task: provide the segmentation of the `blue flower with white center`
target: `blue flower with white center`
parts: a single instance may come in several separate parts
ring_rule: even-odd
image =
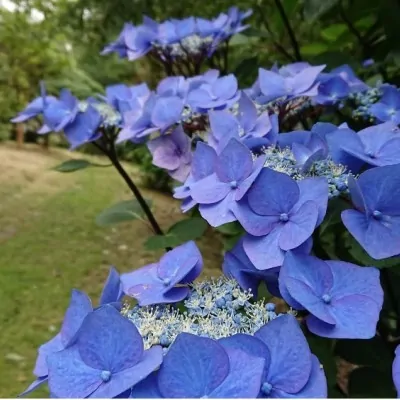
[[[189,289],[187,285],[200,275],[203,265],[202,257],[197,247],[193,241],[191,241],[179,246],[165,254],[158,263],[150,264],[132,272],[121,275],[121,279],[125,293],[130,296],[136,298],[141,306],[153,304],[172,303],[178,302],[186,298],[189,293]]]
[[[371,267],[361,267],[345,262],[328,260],[324,261],[312,256],[293,254],[289,252],[286,256],[279,277],[279,287],[282,296],[289,305],[298,310],[305,309],[312,314],[305,319],[310,331],[320,336],[331,338],[364,339],[372,338],[375,334],[376,328],[383,302],[383,291],[380,284],[378,269]]]
[[[366,171],[361,174],[356,181],[353,177],[349,181],[349,187],[352,201],[355,209],[346,210],[342,212],[341,216],[344,224],[351,234],[360,244],[370,256],[376,259],[382,259],[398,255],[400,252],[399,244],[400,238],[400,209],[398,199],[400,192],[400,164],[396,165],[374,168]]]
[[[397,87],[390,85],[385,84],[380,87],[380,89],[382,96],[379,101],[370,106],[369,111],[372,116],[376,117],[379,121],[384,122],[391,121],[397,125],[400,123],[400,92]]]
[[[79,330],[72,346],[48,356],[47,360],[49,371],[49,389],[55,396],[65,398],[78,397],[82,398],[91,397],[113,398],[123,393],[142,380],[160,366],[162,362],[162,348],[157,346],[145,351],[143,347],[143,340],[135,326],[122,316],[114,307],[106,305],[88,314]]]

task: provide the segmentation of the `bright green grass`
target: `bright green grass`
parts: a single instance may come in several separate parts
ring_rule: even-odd
[[[111,228],[101,228],[95,225],[94,219],[102,210],[116,202],[131,198],[123,182],[112,168],[89,169],[71,174],[48,172],[49,166],[59,164],[59,159],[52,160],[50,155],[39,155],[50,159],[42,173],[53,178],[42,187],[34,182],[29,185],[33,187],[26,191],[27,182],[13,178],[2,182],[0,177],[0,397],[14,397],[28,386],[34,378],[32,374],[38,346],[47,341],[57,333],[69,300],[71,289],[76,288],[86,291],[96,303],[110,265],[115,265],[121,273],[155,260],[162,254],[143,250],[143,242],[150,234],[149,228],[136,221]],[[159,221],[164,228],[181,218],[180,210],[170,211],[176,204],[168,197],[154,193],[146,193],[152,198]],[[206,237],[200,244],[207,268],[207,274],[219,274],[220,248],[213,237]],[[41,389],[31,394],[31,397],[47,397],[47,390]]]

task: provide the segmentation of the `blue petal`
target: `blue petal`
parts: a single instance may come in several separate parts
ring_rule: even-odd
[[[259,81],[261,92],[265,96],[267,101],[271,101],[283,96],[286,95],[285,81],[283,77],[276,73],[260,68],[259,69]]]
[[[327,264],[323,261],[311,256],[296,255],[291,253],[287,253],[280,274],[280,287],[284,286],[292,299],[299,303],[303,307],[318,318],[329,324],[335,324],[335,320],[330,312],[330,306],[323,301],[322,297],[326,294],[332,296],[333,276],[331,270]],[[285,292],[281,291],[284,297]]]
[[[37,389],[40,386],[48,381],[48,379],[47,375],[44,377],[42,377],[37,379],[29,385],[27,389],[18,395],[18,397],[21,397],[26,395]]]
[[[214,172],[215,168],[215,164],[217,159],[217,155],[214,149],[202,142],[198,142],[195,150],[193,154],[193,158],[192,162],[191,171],[193,177],[196,181],[206,177],[210,175]]]
[[[89,366],[101,370],[105,370],[115,373],[132,367],[138,363],[143,357],[143,340],[135,325],[121,315],[114,307],[106,305],[89,314],[85,319],[79,332],[77,343],[82,360]]]
[[[135,385],[132,389],[130,398],[163,398],[158,388],[158,372],[153,372],[143,380]]]
[[[312,360],[309,347],[300,327],[296,319],[291,315],[283,315],[269,322],[255,333],[255,336],[264,342],[269,348],[271,357],[271,361],[267,377],[268,382],[276,389],[282,390],[288,393],[297,393],[305,386],[310,376],[312,364]]]
[[[159,372],[158,383],[160,392],[164,397],[171,398],[199,398],[203,396],[209,396],[225,379],[228,375],[229,371],[229,358],[227,353],[219,343],[213,340],[186,333],[180,333],[170,347],[161,367]]]
[[[144,356],[140,362],[134,366],[112,375],[110,381],[98,388],[94,394],[89,397],[96,398],[100,398],[105,399],[114,398],[123,393],[144,379],[161,365],[163,358],[161,346],[154,346],[145,352],[144,351]]]
[[[43,377],[48,375],[47,360],[47,355],[63,350],[65,346],[64,346],[60,332],[58,334],[46,343],[40,346],[38,350],[38,355],[33,373],[37,377]]]
[[[123,295],[121,286],[122,286],[119,274],[115,268],[111,267],[108,277],[103,289],[100,299],[100,305],[116,302],[120,301]]]
[[[234,208],[235,200],[235,191],[231,191],[225,198],[220,201],[213,204],[201,204],[199,207],[199,211],[201,215],[211,226],[216,227],[235,221],[236,219],[235,215],[232,210]]]
[[[307,201],[294,213],[290,213],[289,220],[283,225],[279,241],[279,247],[283,250],[290,250],[298,247],[312,236],[318,219],[318,209],[317,204],[312,201]]]
[[[307,326],[310,331],[319,336],[330,338],[335,338],[340,339],[344,338],[349,339],[369,339],[375,336],[376,332],[377,323],[379,319],[380,309],[375,301],[368,297],[363,295],[350,295],[337,300],[332,300],[330,312],[337,323],[334,325],[327,324],[312,315],[308,316],[306,320]]]
[[[48,356],[49,375],[48,382],[50,392],[60,398],[85,398],[91,395],[97,389],[101,386],[103,382],[100,375],[101,371],[87,366],[81,359],[78,350],[74,347],[53,354]]]
[[[249,206],[256,212],[261,215],[279,215],[282,213],[289,213],[298,200],[300,192],[299,188],[296,182],[287,175],[268,168],[264,168],[247,194]]]
[[[230,139],[228,143],[219,156],[216,165],[216,172],[219,179],[223,182],[240,182],[246,178],[251,174],[253,167],[253,161],[251,152],[246,146],[236,139]]]
[[[229,357],[229,374],[219,386],[211,392],[210,397],[213,398],[256,398],[259,393],[263,375],[265,360],[258,356],[249,355],[248,353],[237,349],[225,347]]]
[[[182,99],[178,97],[172,96],[170,97],[161,97],[157,99],[153,109],[151,119],[153,124],[161,129],[165,129],[171,126],[180,120],[184,104]]]
[[[76,334],[81,326],[83,321],[88,314],[93,311],[92,303],[90,299],[85,293],[73,288],[71,296],[70,304],[66,312],[60,332],[63,344],[66,346],[71,342],[72,342]]]
[[[229,183],[221,182],[218,178],[216,174],[212,174],[199,181],[195,182],[191,187],[191,196],[197,203],[202,204],[211,204],[216,203],[220,201],[225,198],[232,189]]]
[[[190,241],[177,247],[163,255],[160,260],[158,266],[158,276],[162,279],[168,279],[171,281],[170,285],[174,286],[179,283],[190,275],[191,275],[190,281],[192,281],[200,275],[203,264],[202,256],[194,241]]]

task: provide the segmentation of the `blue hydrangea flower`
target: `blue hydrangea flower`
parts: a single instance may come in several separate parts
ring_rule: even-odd
[[[178,302],[186,298],[190,291],[187,284],[190,283],[200,275],[203,265],[202,257],[194,241],[190,241],[173,249],[162,256],[159,262],[148,265],[129,273],[121,274],[121,280],[123,285],[123,289],[126,294],[137,299],[140,306],[155,304],[170,303]]]
[[[47,381],[48,375],[47,357],[54,353],[62,350],[68,346],[72,342],[84,319],[93,309],[92,304],[88,296],[84,293],[73,289],[69,306],[65,314],[61,329],[57,335],[47,342],[39,347],[38,355],[33,373],[38,378],[20,395],[24,395],[28,394]]]
[[[308,248],[308,240],[312,235],[315,229],[322,221],[325,215],[328,201],[328,185],[325,178],[307,178],[297,182],[287,175],[268,168],[264,168],[242,201],[237,203],[234,212],[236,217],[248,234],[244,236],[243,247],[248,257],[257,269],[263,270],[281,266],[286,251],[295,249],[302,245]]]
[[[391,85],[382,85],[380,89],[382,93],[382,96],[379,101],[374,104],[369,108],[369,112],[381,122],[391,121],[397,125],[400,124],[400,94],[399,89]]]
[[[259,69],[259,86],[264,102],[269,102],[280,98],[291,99],[302,96],[307,96],[312,97],[318,95],[318,87],[317,78],[320,73],[325,67],[325,65],[321,66],[316,66],[303,69],[297,74],[293,76],[289,76],[285,77],[278,73],[266,70],[262,68]]]
[[[400,137],[398,129],[391,121],[384,123],[369,127],[357,132],[347,129],[339,129],[327,135],[326,138],[333,160],[348,167],[352,172],[357,173],[363,165],[372,166],[383,166],[396,164],[400,162]]]
[[[255,398],[259,391],[264,365],[264,360],[258,356],[250,355],[234,347],[226,347],[220,342],[186,333],[181,333],[170,347],[158,374],[158,388],[163,397],[170,398],[200,398],[204,397],[215,398]]]
[[[254,104],[246,94],[242,93],[239,103],[236,117],[226,110],[216,111],[209,111],[209,118],[211,131],[208,137],[208,143],[218,150],[222,150],[231,138],[240,140],[245,144],[250,146],[255,142],[251,139],[263,139],[255,141],[259,147],[262,145],[267,146],[275,144],[278,136],[278,120],[276,114],[270,117],[267,111],[258,116],[257,110]]]
[[[397,393],[397,398],[400,398],[400,346],[399,344],[396,348],[395,353],[395,358],[393,362],[392,369],[392,375],[395,386]]]
[[[257,297],[258,289],[261,282],[265,283],[269,292],[274,296],[280,297],[280,293],[278,287],[278,282],[279,268],[266,270],[265,272],[255,268],[246,254],[243,248],[243,239],[240,239],[231,251],[225,252],[222,268],[226,277],[235,279],[243,290],[250,290],[254,297]]]
[[[128,53],[127,42],[127,38],[135,29],[132,23],[125,23],[123,28],[117,39],[113,42],[109,44],[105,47],[101,53],[103,55],[104,55],[116,52],[121,58],[126,58]]]
[[[74,344],[59,352],[49,355],[47,360],[49,371],[49,389],[55,396],[63,398],[84,398],[88,397],[107,398],[112,398],[121,394],[143,379],[159,367],[162,362],[162,348],[157,346],[145,351],[142,338],[134,325],[120,314],[114,307],[107,305],[88,314],[79,330]]]
[[[60,332],[48,342],[39,347],[34,373],[37,378],[21,395],[25,395],[33,391],[39,386],[47,381],[48,375],[47,360],[47,356],[53,353],[64,349],[72,342],[84,319],[93,309],[90,298],[83,292],[77,290],[73,290],[71,296],[70,304],[65,314]],[[119,275],[115,268],[111,266],[110,271],[102,291],[99,303],[100,307],[106,304],[110,304],[117,309],[121,308],[121,300],[124,295]]]
[[[323,369],[318,360],[310,351],[308,344],[296,319],[290,315],[282,315],[269,322],[255,333],[253,337],[247,335],[239,334],[226,338],[220,339],[220,343],[226,348],[239,349],[252,356],[261,357],[265,360],[265,365],[258,396],[260,398],[327,398],[327,383]]]
[[[119,113],[120,113],[122,117],[124,113],[129,111],[136,107],[142,107],[144,103],[150,95],[151,93],[146,83],[141,84],[132,86],[128,86],[123,84],[119,84],[108,86],[106,88],[106,94],[105,99],[109,105],[110,105]]]
[[[191,146],[191,142],[188,136],[185,134],[181,125],[180,125],[172,131],[171,134],[163,135],[148,142],[147,145],[153,157],[153,164],[161,168],[168,170],[170,176],[176,180],[183,182],[186,180],[190,172],[190,164],[192,159]]]
[[[164,133],[176,123],[180,121],[184,105],[184,103],[182,99],[176,96],[158,96],[153,94],[144,102],[143,107],[139,107],[124,114],[124,125],[118,136],[117,144],[126,140],[131,140],[136,142],[140,142],[152,133],[158,131]]]
[[[330,71],[332,72],[329,73],[334,74],[339,76],[349,85],[351,93],[352,92],[361,92],[369,90],[369,86],[367,85],[357,77],[353,70],[349,65],[345,64],[343,65],[338,67]]]
[[[198,203],[191,197],[191,186],[196,182],[207,177],[214,172],[217,159],[217,155],[214,149],[204,143],[200,142],[196,146],[191,165],[191,172],[183,185],[174,189],[174,198],[181,199],[183,200],[182,207],[182,211],[186,212],[192,208]]]
[[[335,104],[341,100],[345,99],[350,93],[350,88],[347,82],[339,75],[335,75],[331,73],[329,74],[321,74],[320,83],[317,96],[313,97],[313,102],[317,104],[330,105]]]
[[[199,111],[203,111],[211,109],[222,109],[231,106],[239,100],[240,94],[237,81],[234,75],[232,74],[216,79],[214,82],[210,83],[205,82],[197,88],[190,90],[187,100],[188,104],[194,109]]]
[[[307,326],[311,332],[320,336],[332,338],[367,339],[375,336],[376,328],[383,302],[383,291],[380,285],[379,270],[373,267],[361,267],[341,261],[324,261],[312,256],[293,254],[289,252],[286,256],[279,277],[279,285],[282,296],[289,305],[296,309],[305,309],[311,313],[306,319]]]
[[[45,91],[44,83],[40,83],[41,95],[28,104],[23,111],[22,111],[15,117],[10,121],[13,123],[19,123],[24,122],[37,116],[43,114],[44,108],[57,101],[57,98],[53,96],[48,96]]]
[[[360,175],[358,179],[350,178],[348,184],[350,191],[351,197],[355,210],[344,210],[341,215],[344,224],[351,234],[360,244],[370,256],[376,259],[382,259],[394,256],[400,254],[399,244],[400,240],[400,210],[398,198],[400,194],[400,164],[397,165],[374,168],[366,171]]]
[[[182,76],[170,76],[172,77],[167,77],[160,81],[157,87],[156,91],[157,95],[162,96],[168,96],[166,97],[174,96],[178,97],[186,101],[187,93],[189,89],[189,82]]]
[[[190,188],[191,197],[200,205],[199,210],[204,219],[206,219],[210,225],[215,227],[237,220],[233,212],[234,204],[242,198],[258,176],[264,164],[265,158],[260,156],[254,163],[250,150],[242,143],[235,139],[230,139],[227,145],[219,155],[215,164],[215,169],[213,174],[192,184]]]

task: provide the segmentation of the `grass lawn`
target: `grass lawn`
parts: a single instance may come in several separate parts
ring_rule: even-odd
[[[125,272],[144,265],[155,260],[162,254],[144,250],[143,243],[152,233],[147,226],[138,221],[117,225],[111,228],[99,228],[93,220],[104,209],[118,201],[129,199],[130,195],[122,180],[112,168],[92,168],[69,174],[61,174],[50,169],[68,158],[82,156],[57,149],[47,151],[35,146],[27,146],[22,150],[17,150],[14,144],[2,143],[0,149],[0,369],[0,397],[14,397],[28,386],[33,379],[32,373],[38,346],[48,340],[57,333],[69,300],[71,288],[86,290],[96,304],[110,265],[115,265],[119,272]],[[166,228],[183,217],[179,209],[179,203],[168,196],[147,190],[143,194],[152,200],[156,216],[162,227]],[[220,275],[221,255],[221,246],[215,236],[209,233],[199,243],[205,262],[205,275]],[[48,396],[44,390],[37,390],[31,397]],[[128,169],[131,175],[138,175],[133,166]],[[96,158],[97,162],[107,163],[105,159]]]

